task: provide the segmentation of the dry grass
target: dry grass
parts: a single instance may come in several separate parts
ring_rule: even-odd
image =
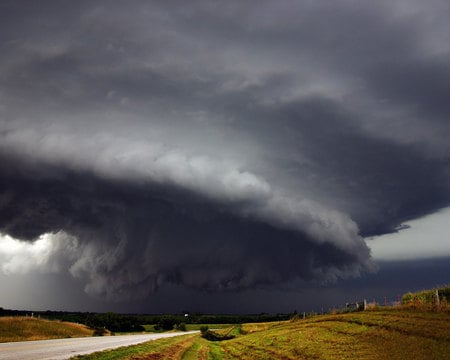
[[[25,317],[0,317],[0,342],[8,342],[32,340],[38,340],[62,338],[92,336],[93,330],[83,325],[73,323],[47,320]]]
[[[450,314],[446,312],[430,312],[410,311],[406,309],[397,308],[386,310],[377,310],[354,313],[317,316],[309,319],[274,323],[252,324],[244,324],[240,330],[235,332],[236,338],[224,341],[207,341],[198,335],[154,341],[149,343],[79,358],[86,359],[183,359],[187,360],[204,359],[241,359],[245,360],[270,359],[366,359],[370,360],[387,359],[450,359]]]
[[[348,314],[321,316],[306,320],[276,325],[263,332],[256,332],[224,344],[224,349],[235,358],[248,359],[396,359],[444,359],[449,358],[450,350],[450,316],[446,313],[422,313],[397,310],[388,311],[372,311]]]
[[[118,349],[99,352],[83,356],[76,356],[72,359],[86,359],[95,360],[99,359],[104,360],[129,359],[137,360],[150,359],[181,359],[192,347],[194,340],[198,339],[198,335],[186,335],[170,338],[164,338],[159,340],[155,340],[138,345],[123,347]]]

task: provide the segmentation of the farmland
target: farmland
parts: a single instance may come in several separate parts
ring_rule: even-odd
[[[209,341],[197,335],[190,335],[147,343],[140,345],[79,357],[79,359],[228,359],[398,359],[442,359],[449,358],[450,350],[450,313],[446,311],[436,312],[415,310],[400,308],[390,308],[378,310],[340,314],[315,316],[310,318],[279,322],[252,324],[246,324],[215,331],[236,335],[233,339],[222,341]]]
[[[126,316],[110,313],[101,314],[79,313],[46,313],[41,314],[84,319],[93,326],[82,325],[58,320],[48,320],[22,316],[0,316],[0,342],[62,338],[115,334],[102,327],[102,323],[112,328],[125,328],[133,332],[147,332],[171,330],[200,330],[201,334],[188,334],[176,337],[162,339],[78,357],[77,359],[135,359],[245,359],[433,359],[450,359],[450,309],[449,302],[450,286],[406,294],[396,306],[380,306],[374,303],[368,305],[366,310],[346,308],[333,310],[333,313],[318,315],[314,313],[291,314],[290,320],[285,320],[287,315],[270,316],[266,314],[256,315],[140,315]],[[241,325],[242,318],[251,321]]]

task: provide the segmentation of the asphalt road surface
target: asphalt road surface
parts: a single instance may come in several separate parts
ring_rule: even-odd
[[[0,360],[54,360],[67,359],[73,356],[87,354],[98,351],[136,344],[152,340],[198,332],[199,331],[190,331],[186,332],[151,334],[126,335],[99,337],[70,338],[66,339],[14,342],[6,343],[0,343]]]

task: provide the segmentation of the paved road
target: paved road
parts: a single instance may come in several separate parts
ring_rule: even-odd
[[[56,360],[67,359],[73,356],[87,354],[98,351],[141,343],[152,340],[198,332],[198,331],[156,334],[122,335],[117,336],[95,337],[76,338],[20,342],[0,343],[0,360]]]

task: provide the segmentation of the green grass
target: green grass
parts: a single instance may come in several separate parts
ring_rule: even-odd
[[[168,338],[152,341],[137,345],[119,348],[114,350],[109,350],[88,355],[74,357],[71,359],[107,360],[124,359],[156,359],[171,358],[175,359],[179,358],[191,347],[197,335],[190,334],[172,338]]]
[[[310,319],[275,325],[264,331],[256,331],[228,343],[224,347],[230,354],[243,359],[265,359],[276,358],[297,359],[424,359],[446,359],[450,353],[450,316],[446,313],[412,313],[408,311],[392,310],[388,311],[371,311],[356,313],[320,316]],[[256,353],[249,356],[243,354],[254,348]]]
[[[428,308],[429,309],[438,310],[447,309],[448,305],[450,301],[450,285],[440,287],[429,290],[425,290],[412,293],[410,292],[403,295],[401,301],[403,306],[408,306],[412,308],[419,308],[420,310]],[[436,301],[436,292],[440,298],[439,305]]]
[[[73,323],[32,318],[28,317],[0,317],[0,342],[9,342],[31,340],[38,340],[89,336],[93,336],[93,330],[83,325]]]
[[[299,359],[366,359],[370,360],[387,359],[450,359],[450,312],[421,312],[398,308],[353,313],[318,316],[302,320],[269,323],[247,324],[217,331],[236,335],[234,339],[223,341],[208,341],[197,335],[191,335],[154,341],[140,345],[79,357],[79,359],[180,359],[189,360],[200,359],[204,360],[215,359]]]
[[[209,329],[225,329],[235,326],[232,324],[186,324],[187,331],[196,330],[200,330],[200,327],[203,326],[208,326]]]
[[[202,326],[208,326],[208,328],[213,329],[219,329],[228,328],[234,325],[230,324],[186,324],[186,331],[196,330],[200,330],[201,325]],[[154,329],[154,325],[152,324],[147,324],[143,326],[146,332],[155,332],[159,333],[160,332],[164,332],[163,330],[159,331],[155,331]]]

